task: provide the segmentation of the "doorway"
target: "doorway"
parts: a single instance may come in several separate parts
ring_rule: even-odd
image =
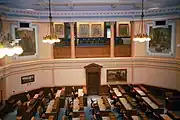
[[[93,63],[89,65],[84,67],[86,70],[86,78],[87,94],[90,95],[99,95],[100,86],[101,76],[101,68],[103,67],[97,64]]]

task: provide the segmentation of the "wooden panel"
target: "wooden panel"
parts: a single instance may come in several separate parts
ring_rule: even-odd
[[[119,45],[115,46],[115,57],[130,57],[131,55],[131,45]]]
[[[53,50],[54,54],[54,58],[56,59],[63,58],[70,58],[71,56],[71,51],[70,47],[66,47],[68,46],[64,47],[55,47],[53,48],[54,52]]]
[[[76,58],[94,58],[105,57],[109,57],[110,55],[110,46],[86,46],[88,47],[82,46],[84,47],[76,47]]]

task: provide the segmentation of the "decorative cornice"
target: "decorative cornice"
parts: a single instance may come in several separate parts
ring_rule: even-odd
[[[95,20],[99,19],[103,20],[105,20],[103,19],[112,21],[120,19],[137,20],[141,19],[140,18],[141,12],[140,10],[129,10],[125,11],[52,11],[53,20],[56,21],[75,21],[83,18],[83,20],[95,19]],[[10,8],[8,10],[4,10],[4,12],[8,17],[9,19],[14,18],[30,19],[38,21],[47,22],[48,20],[48,12],[46,11],[30,11],[22,9]],[[151,19],[152,17],[161,18],[162,18],[163,15],[163,18],[169,17],[170,18],[175,17],[179,18],[180,16],[180,6],[175,6],[177,7],[171,7],[158,9],[146,10],[144,11],[145,15],[145,19]]]
[[[66,59],[60,60],[62,59],[39,60],[28,62],[12,63],[4,66],[0,68],[0,76],[9,76],[13,74],[17,74],[27,72],[25,73],[29,72],[41,70],[45,70],[68,69],[84,69],[84,65],[85,66],[91,63],[95,63],[99,64],[103,66],[103,68],[116,68],[123,67],[123,66],[128,68],[134,67],[132,68],[141,67],[152,68],[172,70],[176,71],[180,71],[180,60],[178,59],[173,59],[153,58],[134,58],[128,57],[126,58],[117,58],[111,59],[111,58],[85,59]]]

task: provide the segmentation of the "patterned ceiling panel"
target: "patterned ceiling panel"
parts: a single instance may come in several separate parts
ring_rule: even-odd
[[[91,11],[102,10],[120,10],[124,9],[129,10],[136,10],[140,9],[141,4],[141,0],[90,0],[92,1],[86,0],[51,0],[53,10],[62,11],[62,10],[65,11],[70,10],[68,11],[77,10],[87,10]],[[48,0],[0,0],[0,5],[3,5],[11,8],[28,9],[38,10],[42,11],[46,11],[48,7]],[[144,0],[145,2],[145,9],[162,8],[167,7],[180,5],[180,0]]]
[[[122,19],[131,20],[140,19],[141,11],[141,0],[90,0],[92,1],[84,0],[51,0],[52,2],[52,10],[53,20],[56,21],[63,21],[84,20],[91,20],[95,19],[111,21]],[[48,19],[48,0],[0,0],[0,12],[8,16],[8,19],[17,20],[22,20],[20,19],[28,20],[43,21],[47,21]],[[153,18],[179,18],[180,16],[180,0],[172,0],[169,2],[170,0],[144,0],[145,2],[145,17],[146,19]]]

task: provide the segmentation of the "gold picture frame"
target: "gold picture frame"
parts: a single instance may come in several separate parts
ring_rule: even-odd
[[[90,25],[88,24],[79,24],[79,37],[90,37]]]
[[[129,25],[130,24],[119,24],[118,26],[119,30],[118,33],[119,37],[127,37],[131,35],[128,33],[130,33],[129,30],[130,32]]]
[[[107,72],[107,82],[127,82],[127,69],[108,69]]]
[[[102,25],[100,24],[92,24],[91,27],[91,37],[102,37]]]
[[[19,56],[30,56],[36,54],[36,39],[35,34],[36,36],[35,32],[36,32],[34,27],[32,30],[18,30],[18,28],[14,28],[15,34],[15,39],[22,39],[19,41],[19,45],[22,47],[23,51],[23,53]]]
[[[55,33],[56,34],[58,38],[64,38],[64,24],[62,23],[56,23],[55,25],[54,23]]]

